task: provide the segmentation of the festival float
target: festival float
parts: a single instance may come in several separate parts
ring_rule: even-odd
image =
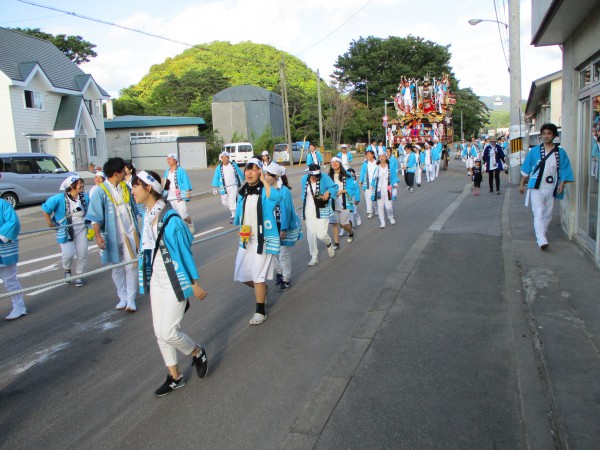
[[[429,140],[438,140],[444,144],[452,143],[453,130],[452,123],[452,111],[456,101],[455,96],[450,92],[448,75],[444,75],[438,78],[425,77],[423,80],[419,79],[402,77],[396,95],[393,100],[396,113],[396,117],[389,121],[387,129],[388,143],[393,143],[394,147],[398,146],[402,141],[417,143]]]

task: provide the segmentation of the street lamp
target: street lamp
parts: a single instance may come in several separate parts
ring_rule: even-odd
[[[476,25],[482,22],[491,22],[503,25],[509,30],[509,61],[510,83],[510,131],[509,136],[511,153],[518,153],[518,158],[514,159],[510,158],[509,169],[510,167],[509,181],[512,183],[518,183],[520,178],[521,152],[523,148],[521,125],[521,69],[520,46],[520,9],[519,0],[509,0],[508,5],[509,24],[495,20],[479,19],[472,19],[468,21],[469,24]]]

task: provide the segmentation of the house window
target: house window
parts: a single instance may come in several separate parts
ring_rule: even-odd
[[[96,138],[89,138],[88,141],[89,145],[88,146],[91,158],[92,157],[98,157],[97,144]]]
[[[133,144],[147,143],[162,142],[175,142],[178,136],[178,131],[147,131],[145,132],[130,132],[130,143]]]
[[[25,100],[25,104],[26,108],[37,109],[43,109],[43,96],[42,92],[26,90],[24,92]]]
[[[596,82],[600,81],[600,59],[593,64],[592,73],[593,71],[593,81]]]
[[[30,148],[32,153],[46,153],[46,140],[38,139],[30,139]]]
[[[88,110],[91,115],[101,115],[102,113],[101,106],[101,102],[96,100],[85,100],[85,103]]]

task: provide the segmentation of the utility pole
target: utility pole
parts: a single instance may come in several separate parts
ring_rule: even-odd
[[[282,54],[282,59],[280,67],[280,75],[284,117],[284,128],[286,140],[288,148],[289,161],[289,165],[293,167],[293,155],[291,137],[291,130],[289,118],[289,106],[287,92],[287,88],[285,72],[285,64],[284,57]]]
[[[461,119],[461,141],[464,140],[463,122],[463,113],[461,109],[461,117],[460,115]]]
[[[509,165],[509,181],[517,184],[520,180],[521,150],[523,149],[521,111],[521,68],[520,45],[520,9],[519,0],[509,0],[508,4],[509,20],[509,49],[510,83],[510,149],[512,154],[518,152],[518,166]]]
[[[318,105],[319,127],[319,141],[320,145],[319,146],[321,151],[323,152],[324,151],[323,144],[323,124],[322,115],[321,92],[321,87],[319,71],[317,68],[317,84],[318,88],[317,92],[318,100]]]

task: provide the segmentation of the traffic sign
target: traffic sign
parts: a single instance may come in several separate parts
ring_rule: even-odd
[[[387,115],[385,115],[382,117],[382,121],[384,122],[388,122],[388,118],[389,119]]]

